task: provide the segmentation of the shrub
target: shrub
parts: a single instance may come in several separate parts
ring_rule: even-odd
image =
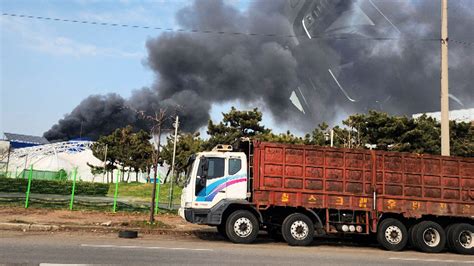
[[[33,179],[31,184],[30,193],[50,194],[54,194],[67,195],[71,194],[72,188],[72,181],[68,181],[44,180],[37,180]],[[97,183],[79,181],[76,182],[75,195],[105,196],[109,189],[109,184]],[[0,192],[26,192],[28,184],[28,179],[17,179],[0,177]]]

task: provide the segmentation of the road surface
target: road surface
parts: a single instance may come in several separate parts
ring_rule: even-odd
[[[119,239],[115,235],[72,232],[68,233],[43,233],[0,231],[0,263],[57,264],[118,264],[135,265],[139,264],[182,265],[317,265],[453,265],[474,265],[474,257],[465,256],[448,253],[434,254],[426,254],[413,251],[395,252],[383,251],[376,247],[361,247],[333,244],[316,244],[310,247],[290,247],[283,243],[275,243],[264,239],[255,244],[249,245],[241,245],[229,243],[221,239],[175,238],[168,236],[153,236],[149,235],[135,239]]]

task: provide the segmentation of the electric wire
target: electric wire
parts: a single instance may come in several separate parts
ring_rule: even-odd
[[[154,26],[150,26],[126,24],[105,22],[99,22],[86,20],[82,20],[41,16],[12,13],[2,13],[2,16],[15,17],[15,18],[43,20],[47,21],[72,23],[83,24],[98,26],[118,27],[136,29],[157,30],[173,32],[183,32],[192,33],[211,34],[240,36],[263,37],[295,38],[302,37],[306,37],[306,35],[285,34],[269,33],[239,32],[206,30],[194,29],[172,28]],[[311,39],[334,40],[341,40],[384,41],[410,40],[415,41],[439,41],[439,38],[426,38],[400,37],[356,37],[342,36],[320,35],[311,36]]]
[[[452,39],[449,39],[448,42],[452,42],[458,44],[460,44],[466,46],[470,46],[474,47],[474,42],[461,41]]]
[[[147,29],[174,32],[183,32],[192,33],[211,34],[240,36],[263,37],[270,37],[291,38],[306,37],[306,35],[267,33],[237,32],[193,29],[173,28],[127,24],[104,22],[100,22],[85,20],[81,20],[40,16],[12,13],[2,13],[3,16],[50,21],[57,22],[63,22],[101,26],[118,27],[134,29]],[[341,36],[322,35],[318,36],[311,36],[311,39],[328,40],[356,40],[379,41],[395,41],[399,40],[418,41],[441,41],[441,38],[417,38],[400,36],[402,37],[363,37]],[[468,47],[474,47],[474,42],[470,42],[453,39],[449,39],[450,42]]]

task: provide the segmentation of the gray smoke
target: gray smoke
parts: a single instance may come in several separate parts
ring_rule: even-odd
[[[243,13],[222,1],[196,1],[176,14],[178,25],[184,29],[206,31],[211,33],[192,33],[180,32],[166,33],[147,41],[148,56],[145,63],[156,73],[156,80],[151,87],[134,91],[130,99],[125,100],[116,95],[90,96],[44,135],[49,139],[68,139],[79,135],[81,123],[83,135],[93,138],[129,123],[139,129],[147,126],[126,106],[152,113],[161,108],[180,114],[184,130],[194,131],[207,123],[212,104],[238,100],[248,106],[261,105],[277,120],[300,130],[309,130],[322,121],[332,122],[341,113],[365,112],[370,109],[378,109],[394,114],[407,114],[439,110],[439,44],[440,14],[439,1],[381,1],[372,0],[344,1],[256,1]],[[450,93],[461,101],[451,101],[451,109],[474,107],[472,88],[474,73],[473,47],[450,42]],[[450,1],[450,39],[470,42],[474,42],[474,3],[468,0]],[[331,4],[323,21],[305,32],[301,22],[319,2]],[[289,100],[291,94],[296,92],[300,108]],[[366,13],[372,22],[361,23],[365,18],[359,11]],[[258,35],[230,34],[234,32],[254,33]],[[374,39],[374,37],[393,38],[389,40]],[[295,3],[299,3],[299,9],[295,11]],[[284,35],[298,35],[293,39]],[[263,36],[270,33],[277,36]]]
[[[135,115],[128,109],[124,109],[125,101],[122,97],[116,94],[110,94],[106,95],[92,95],[83,100],[73,111],[62,119],[48,131],[43,134],[48,140],[67,140],[72,138],[85,137],[93,139],[97,139],[100,135],[108,134],[117,128],[132,124],[136,121]]]

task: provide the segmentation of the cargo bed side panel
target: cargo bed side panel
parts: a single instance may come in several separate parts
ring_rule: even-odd
[[[253,200],[258,207],[282,206],[360,210],[373,211],[373,197],[376,190],[376,211],[400,213],[408,217],[418,217],[426,214],[470,217],[474,215],[474,159],[470,158],[447,157],[364,150],[321,147],[309,145],[295,145],[260,142],[255,142],[254,158],[255,180],[253,191]]]

